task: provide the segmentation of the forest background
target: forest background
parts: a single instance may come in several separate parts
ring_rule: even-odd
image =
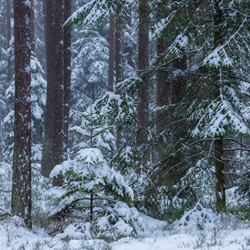
[[[119,1],[107,0],[75,1],[66,0],[54,1],[18,1],[2,0],[0,7],[0,49],[1,147],[1,162],[12,165],[13,177],[11,199],[6,205],[5,210],[11,208],[11,214],[23,217],[28,228],[32,228],[32,175],[37,172],[44,177],[43,181],[66,191],[54,207],[61,207],[47,217],[59,216],[62,221],[76,208],[77,194],[72,201],[66,196],[76,192],[85,193],[87,213],[85,222],[92,222],[100,206],[107,203],[92,203],[98,199],[105,200],[119,218],[118,200],[125,203],[128,209],[133,207],[153,217],[174,222],[186,211],[194,208],[199,203],[201,207],[211,208],[218,213],[226,213],[231,209],[226,200],[226,191],[234,186],[244,212],[249,203],[249,89],[249,20],[250,4],[246,1],[203,1],[189,0],[173,1],[163,0]],[[127,222],[133,225],[134,219],[132,211]],[[94,167],[87,167],[89,172],[85,173],[86,163]],[[100,169],[105,169],[103,176]],[[93,182],[92,187],[86,185]]]

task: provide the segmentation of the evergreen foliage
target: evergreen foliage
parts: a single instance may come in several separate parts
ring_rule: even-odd
[[[50,175],[53,178],[60,174],[65,178],[62,189],[66,190],[60,199],[59,207],[52,211],[51,216],[59,217],[70,216],[76,210],[82,210],[84,214],[82,218],[82,228],[88,228],[90,222],[92,232],[98,235],[103,235],[115,237],[132,235],[136,233],[134,226],[136,221],[137,213],[136,208],[131,208],[133,199],[133,192],[124,179],[121,174],[110,168],[100,149],[110,149],[108,142],[112,141],[113,137],[109,131],[113,126],[105,125],[107,113],[98,113],[90,106],[86,112],[80,114],[82,120],[81,125],[70,129],[79,134],[88,140],[79,144],[79,150],[75,159],[71,160],[65,161],[60,165],[55,166]]]

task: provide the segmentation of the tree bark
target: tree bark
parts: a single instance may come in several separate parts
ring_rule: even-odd
[[[157,74],[157,82],[156,99],[156,103],[158,107],[160,107],[167,106],[171,104],[172,91],[171,82],[169,78],[169,73],[164,71],[158,71]],[[165,113],[159,114],[156,125],[156,130],[157,134],[163,132],[170,120],[170,116],[169,112],[163,112]],[[161,39],[157,39],[157,56],[158,56],[165,52],[168,47],[170,43],[171,42],[167,43]],[[165,156],[164,149],[164,147],[165,149],[163,137],[162,139],[158,144],[157,148],[158,158],[160,161],[164,160]]]
[[[36,52],[36,43],[35,38],[36,40],[35,29],[35,13],[34,4],[34,0],[31,0],[31,49],[35,56]]]
[[[225,184],[225,179],[223,171],[224,171],[224,163],[222,159],[223,157],[223,136],[217,136],[215,142],[214,141],[215,158],[214,162],[215,166],[216,180],[216,206],[217,212],[221,212],[226,210]],[[219,5],[219,1],[215,1],[214,5],[214,11],[215,9],[214,16],[214,48],[216,48],[222,44],[223,40],[223,32],[221,27],[220,26],[222,22],[223,15],[223,11],[220,9]],[[219,70],[221,69],[214,68],[216,69],[212,69],[212,75],[213,83],[215,88],[215,92],[214,97],[215,101],[220,101],[220,87]]]
[[[139,37],[138,60],[138,64],[139,76],[146,70],[148,69],[149,65],[149,16],[148,18],[149,13],[148,0],[140,0],[139,5]],[[148,122],[148,87],[149,83],[147,77],[143,77],[143,84],[138,89],[138,95],[141,100],[139,107],[139,123],[141,128],[137,135],[137,146],[141,146],[143,144],[147,142],[147,134],[144,128]]]
[[[64,133],[65,139],[64,144],[64,157],[63,157],[66,161],[67,157],[68,139],[69,120],[70,108],[70,100],[71,72],[71,26],[66,26],[64,29]],[[71,0],[65,0],[64,19],[65,22],[70,16],[71,14]]]
[[[44,37],[45,51],[46,56],[47,54],[47,27],[46,14],[47,16],[46,11],[46,1],[48,0],[43,0],[43,8],[44,24]],[[47,71],[46,73],[46,78],[47,76]]]
[[[64,15],[61,14],[64,13],[64,0],[58,0],[56,3],[54,23],[54,43],[55,47],[54,67],[54,117],[53,145],[52,147],[53,159],[53,167],[58,164],[62,163],[64,159],[64,125],[64,42],[64,31],[62,27],[64,23]],[[53,179],[53,186],[62,186],[62,177],[60,176]]]
[[[24,218],[27,227],[31,229],[32,225],[31,218],[31,94],[30,90],[31,86],[31,75],[30,66],[31,46],[30,42],[31,36],[31,10],[30,1],[24,0],[14,0],[14,27],[15,49],[15,104],[14,108],[15,112],[14,129],[14,143],[13,166],[13,173],[12,196],[11,204],[12,214],[20,216]]]
[[[110,21],[109,41],[109,67],[108,84],[108,90],[109,92],[113,92],[114,90],[114,61],[115,43],[115,28],[114,30],[115,22],[115,18],[114,15]]]
[[[45,32],[46,42],[46,60],[47,82],[47,94],[46,107],[45,116],[44,137],[43,150],[42,155],[41,170],[41,174],[46,177],[49,177],[49,175],[54,166],[52,154],[53,139],[54,123],[54,68],[54,56],[55,52],[54,43],[54,7],[55,5],[54,0],[46,0],[46,7],[45,24],[46,28]]]

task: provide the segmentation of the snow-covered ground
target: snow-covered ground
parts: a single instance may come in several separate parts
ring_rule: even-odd
[[[33,174],[32,184],[33,192],[33,231],[26,230],[22,219],[15,217],[3,217],[2,214],[10,209],[11,187],[11,165],[2,162],[0,170],[0,250],[80,250],[84,249],[89,250],[185,250],[189,249],[206,250],[250,250],[250,221],[240,218],[228,213],[218,215],[209,208],[210,206],[205,207],[198,202],[195,207],[184,214],[181,219],[170,225],[166,222],[154,219],[142,213],[139,214],[139,219],[141,226],[138,231],[138,236],[122,238],[116,241],[100,239],[85,240],[77,237],[77,232],[74,239],[65,238],[60,232],[49,235],[48,232],[54,231],[50,224],[46,221],[49,213],[56,205],[55,200],[61,193],[56,188],[52,188],[50,184],[39,174],[39,165],[35,166],[37,170]],[[229,205],[233,206],[237,206],[239,201],[235,195],[234,189],[227,190],[227,200]],[[74,232],[70,235],[74,236]]]
[[[170,226],[165,222],[153,219],[143,214],[139,214],[143,225],[138,235],[134,237],[123,238],[114,242],[108,243],[103,240],[63,239],[58,236],[52,237],[42,231],[38,232],[32,232],[24,228],[22,221],[17,217],[7,219],[0,222],[0,250],[46,250],[50,249],[55,250],[78,250],[82,249],[95,250],[153,250],[184,250],[188,249],[209,250],[245,250],[250,249],[250,224],[235,221],[233,217],[226,217],[222,220],[218,218],[218,224],[211,223],[202,229],[197,228],[193,223],[182,226],[180,222]],[[191,218],[188,222],[191,222]]]

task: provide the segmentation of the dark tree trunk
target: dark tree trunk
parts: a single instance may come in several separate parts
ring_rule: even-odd
[[[167,106],[171,104],[172,90],[171,86],[171,82],[169,78],[169,73],[163,70],[161,70],[157,72],[157,73],[156,103],[158,107]],[[159,3],[158,2],[157,11],[157,20],[159,21],[162,19],[167,17],[170,12],[168,6],[168,4],[169,0],[164,0]],[[162,113],[164,114],[159,114],[156,125],[156,131],[157,133],[161,133],[169,122],[170,118],[169,113]],[[157,39],[157,56],[159,56],[164,53],[171,44],[171,41],[167,42],[164,37]],[[165,156],[164,151],[165,146],[163,138],[160,139],[162,140],[158,143],[157,147],[158,157],[159,160],[163,160]],[[168,31],[165,31],[164,34],[168,34]]]
[[[47,23],[46,19],[47,21],[46,17],[47,13],[46,15],[46,1],[48,0],[43,0],[43,8],[44,24],[44,36],[45,50],[46,56],[47,54]],[[47,71],[46,73],[46,78],[47,76]]]
[[[172,79],[172,103],[175,104],[181,102],[184,96],[186,88],[186,79],[184,78],[180,75],[179,75],[174,79]],[[187,68],[187,62],[185,57],[180,60],[175,61],[173,64],[173,68],[177,70],[186,70]]]
[[[64,134],[65,138],[64,155],[64,159],[67,159],[68,137],[69,122],[70,106],[70,96],[71,76],[71,26],[66,26],[64,29]],[[65,1],[64,22],[68,19],[71,14],[71,0],[65,0]]]
[[[12,214],[24,217],[27,228],[31,229],[32,225],[31,218],[31,94],[30,90],[31,86],[30,58],[31,54],[31,46],[30,42],[31,36],[31,8],[29,4],[27,4],[27,0],[14,0],[14,23],[15,51],[15,104],[14,108],[15,112],[14,129],[14,143],[13,166],[13,173],[12,196],[11,204]]]
[[[157,82],[156,99],[156,103],[158,107],[167,106],[171,104],[172,90],[171,86],[171,82],[169,78],[169,74],[165,71],[158,71],[157,76]],[[170,120],[170,114],[165,112],[161,114],[159,114],[157,121],[156,128],[156,132],[159,133],[163,132]],[[168,47],[171,44],[165,42],[161,39],[157,39],[157,54],[158,56],[165,52]],[[164,160],[165,156],[164,151],[165,147],[163,138],[160,139],[162,140],[158,143],[157,150],[158,154],[158,158],[160,161]]]
[[[55,52],[54,43],[54,6],[55,4],[53,0],[46,0],[46,12],[45,19],[46,33],[45,35],[47,43],[46,44],[46,51],[47,85],[47,94],[46,107],[45,116],[44,137],[43,150],[42,154],[41,173],[43,176],[48,177],[50,173],[54,166],[53,159],[52,149],[53,143],[54,119],[54,57]]]
[[[214,145],[215,153],[215,163],[216,183],[216,206],[217,212],[225,211],[225,201],[226,203],[225,194],[225,179],[223,171],[224,171],[224,163],[222,157],[223,159],[223,137],[218,137],[216,141],[215,139]]]
[[[11,33],[11,21],[10,0],[6,0],[7,10],[7,34],[8,48],[10,47]],[[7,78],[9,82],[11,79],[11,66],[10,55],[8,58],[8,78]]]
[[[63,45],[64,37],[64,31],[62,27],[64,23],[64,15],[61,13],[64,13],[64,0],[58,0],[56,3],[54,23],[54,43],[55,47],[54,64],[54,116],[53,147],[52,146],[53,159],[53,167],[58,164],[61,164],[64,159],[63,151],[64,153],[64,92],[64,43]],[[58,177],[53,179],[53,186],[62,186],[62,177]]]
[[[34,0],[31,0],[31,49],[34,54],[36,54],[36,43],[35,38],[36,40],[35,29],[35,13],[34,4]]]
[[[123,62],[122,43],[122,29],[121,20],[117,20],[117,23],[115,35],[116,41],[115,45],[116,49],[116,59],[115,57],[116,63],[116,87],[123,79]],[[117,138],[116,142],[117,150],[122,146],[122,135],[120,131],[119,133],[119,127],[117,133]],[[121,94],[119,90],[117,94]]]
[[[115,42],[115,28],[114,30],[115,22],[115,17],[113,17],[110,21],[109,41],[109,67],[108,84],[108,91],[113,92],[114,90],[114,60]]]
[[[223,138],[222,136],[218,136],[214,143],[215,156],[214,165],[215,163],[216,185],[216,208],[218,212],[225,211],[226,207],[225,206],[226,202],[225,191],[225,179],[223,171],[224,171],[223,152]],[[214,10],[215,8],[214,17],[214,48],[216,48],[222,44],[223,40],[223,32],[221,27],[220,26],[222,22],[223,12],[220,8],[219,5],[219,1],[215,1],[214,5],[215,3]],[[212,74],[213,82],[215,90],[214,98],[216,101],[220,101],[220,87],[219,70],[221,69],[211,69],[213,70]]]
[[[138,65],[139,75],[149,68],[149,27],[148,22],[149,24],[149,18],[148,0],[141,0],[139,3],[139,37],[138,60]],[[147,77],[143,77],[143,84],[138,89],[138,95],[141,100],[139,107],[139,123],[141,127],[140,131],[137,135],[137,145],[139,146],[147,142],[147,134],[145,130],[145,126],[147,125],[148,121],[148,93],[149,83]]]

